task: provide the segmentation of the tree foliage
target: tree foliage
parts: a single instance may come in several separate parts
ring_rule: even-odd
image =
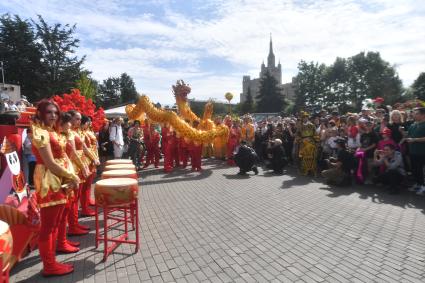
[[[96,98],[97,103],[103,107],[108,108],[112,106],[123,104],[135,103],[138,98],[138,94],[133,80],[128,74],[124,73],[117,77],[111,77],[105,80],[99,85],[98,90],[99,92]]]
[[[76,27],[67,25],[63,26],[59,24],[50,25],[39,15],[37,21],[22,20],[19,16],[12,16],[5,14],[0,19],[0,60],[4,61],[5,77],[6,82],[20,85],[22,95],[25,95],[30,101],[34,101],[57,94],[69,91],[76,86],[75,83],[80,78],[81,66],[84,61],[84,57],[80,59],[75,56],[75,51],[78,46],[79,40],[74,37]]]
[[[252,96],[250,87],[248,87],[247,91],[247,95],[246,100],[242,103],[241,108],[241,114],[253,113],[255,109],[254,101],[253,100],[253,96]]]
[[[335,62],[329,66],[312,62],[308,63],[301,61],[298,66],[299,72],[297,76],[297,94],[295,106],[296,110],[304,108],[311,110],[322,107],[329,108],[337,108],[341,111],[346,111],[351,109],[356,110],[360,109],[362,101],[367,98],[383,97],[386,104],[393,104],[401,99],[401,94],[403,90],[401,81],[396,73],[395,68],[381,58],[379,52],[362,52],[354,56],[347,58],[336,58]]]
[[[90,75],[88,71],[85,71],[81,72],[80,77],[76,82],[76,88],[80,90],[81,94],[82,95],[88,99],[92,99],[93,100],[97,97],[98,93],[98,82],[90,77]]]
[[[120,75],[120,79],[121,100],[122,103],[135,103],[138,98],[138,94],[133,80],[128,74],[124,73]]]
[[[425,72],[422,72],[414,82],[412,85],[412,94],[413,96],[422,100],[425,100]]]
[[[49,94],[58,94],[71,89],[75,87],[75,82],[80,78],[81,66],[84,61],[85,57],[80,59],[76,56],[74,56],[75,50],[78,47],[79,39],[73,37],[74,36],[76,25],[71,26],[67,24],[63,26],[61,24],[57,23],[51,26],[39,15],[38,18],[38,22],[33,21],[36,30],[37,38],[40,43],[40,50],[42,54],[42,64],[44,68],[43,74],[46,92]]]
[[[18,16],[11,17],[10,15],[6,14],[0,18],[0,60],[4,62],[5,82],[13,84],[21,85],[21,94],[26,96],[30,100],[38,100],[44,91],[43,87],[42,74],[43,67],[42,64],[42,54],[40,49],[40,45],[36,42],[36,36],[30,22],[22,19]]]
[[[256,98],[258,99],[256,112],[279,112],[283,110],[286,103],[282,95],[281,90],[278,85],[278,81],[267,71],[262,79],[261,77],[260,83],[259,92]]]

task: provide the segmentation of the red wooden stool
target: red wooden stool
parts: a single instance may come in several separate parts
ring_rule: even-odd
[[[95,240],[97,248],[100,241],[104,241],[104,255],[103,260],[105,261],[110,253],[121,243],[135,244],[136,248],[135,252],[137,252],[139,248],[138,209],[138,183],[136,179],[128,178],[113,178],[109,179],[104,179],[96,182],[95,189],[95,197],[96,201],[95,212],[96,239]],[[135,226],[136,240],[128,240],[128,219],[127,212],[132,210],[133,206],[135,211],[135,218],[136,228]],[[124,225],[124,234],[114,238],[109,238],[108,233],[112,228],[123,223]],[[103,233],[101,236],[99,229],[99,208],[103,208],[104,221],[103,226]],[[124,211],[124,216],[116,215],[112,213],[118,209]],[[109,242],[113,242],[111,246],[107,246]],[[111,224],[108,223],[108,220],[112,220]]]
[[[9,228],[9,225],[5,222],[0,220],[0,282],[3,283],[8,283],[9,281],[9,277],[10,261],[13,249],[13,241],[12,234]]]

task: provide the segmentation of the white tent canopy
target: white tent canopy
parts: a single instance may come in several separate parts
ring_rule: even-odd
[[[107,118],[111,118],[121,116],[126,116],[126,114],[125,109],[126,105],[122,106],[121,106],[114,108],[109,109],[104,111]]]

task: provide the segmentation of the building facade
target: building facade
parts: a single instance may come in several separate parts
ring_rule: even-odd
[[[278,82],[278,86],[281,90],[281,95],[290,100],[294,100],[295,96],[294,85],[295,85],[293,77],[292,82],[288,83],[282,84],[282,67],[280,61],[276,67],[275,60],[275,56],[273,50],[272,37],[270,40],[269,53],[267,59],[267,66],[263,62],[261,65],[261,70],[259,74],[259,78],[255,78],[253,79],[249,76],[243,76],[242,87],[242,92],[240,95],[240,103],[246,102],[248,91],[250,91],[253,99],[255,102],[259,91],[260,84],[260,80],[264,77],[267,72],[273,76],[276,80]]]

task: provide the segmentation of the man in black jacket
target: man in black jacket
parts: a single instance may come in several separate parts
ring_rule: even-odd
[[[238,166],[240,170],[238,174],[241,175],[246,175],[246,173],[252,170],[256,175],[258,174],[258,170],[256,166],[257,159],[257,155],[253,148],[249,147],[246,142],[247,141],[241,141],[238,151],[234,157],[235,162],[237,166]]]

